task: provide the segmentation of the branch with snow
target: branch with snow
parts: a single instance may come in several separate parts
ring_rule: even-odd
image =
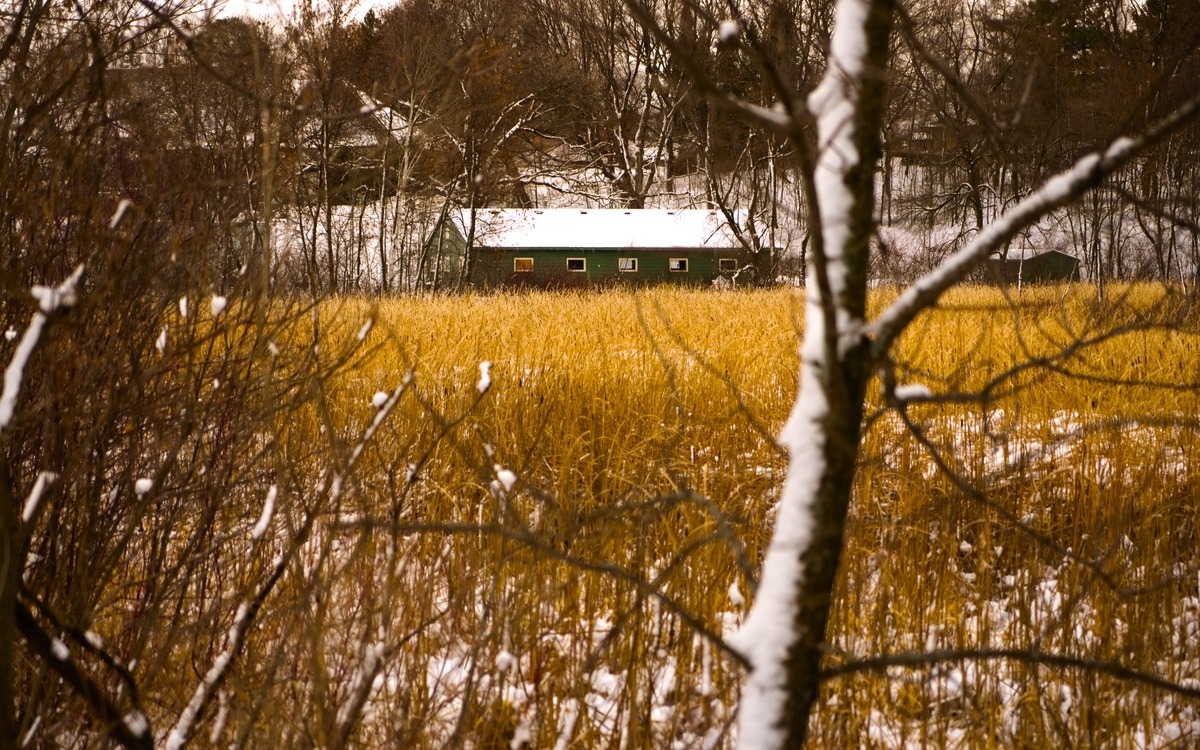
[[[923,383],[911,383],[896,386],[893,391],[894,398],[899,402],[906,403],[931,400],[933,396],[931,389]]]
[[[348,692],[348,697],[339,707],[336,717],[336,722],[339,727],[347,726],[361,710],[372,688],[386,650],[384,643],[367,643],[363,649],[363,655]]]
[[[33,521],[45,490],[51,485],[58,480],[59,476],[56,472],[44,471],[39,474],[32,489],[27,497],[21,516],[22,523],[28,526]]]
[[[349,743],[353,730],[361,718],[368,701],[375,690],[377,681],[387,662],[396,651],[427,631],[428,627],[443,617],[450,611],[448,607],[436,611],[422,620],[405,635],[392,643],[387,643],[387,633],[389,626],[386,622],[381,624],[381,632],[378,640],[365,640],[362,647],[362,656],[347,695],[337,710],[333,747],[345,747]]]
[[[855,128],[871,46],[867,31],[872,7],[866,0],[839,1],[826,76],[809,97],[809,107],[817,118],[818,154],[813,176],[824,251],[812,254],[809,271],[816,276],[805,297],[805,332],[801,350],[802,368],[799,394],[780,439],[791,455],[774,530],[764,563],[760,587],[743,627],[729,642],[744,654],[752,668],[744,683],[738,721],[740,748],[781,748],[788,742],[790,661],[800,639],[800,591],[807,572],[802,555],[817,543],[817,509],[822,483],[829,466],[826,435],[831,412],[826,379],[845,353],[839,342],[845,332],[861,330],[861,324],[846,304],[851,264],[857,261],[852,227],[859,201],[865,198],[849,180],[865,156],[858,151]],[[823,629],[824,622],[806,625]]]
[[[375,688],[375,683],[388,655],[388,650],[384,643],[372,642],[364,645],[362,659],[359,663],[346,698],[339,707],[336,716],[336,736],[338,740],[337,746],[346,746],[355,725],[361,716],[368,699]]]
[[[248,631],[252,626],[258,611],[293,559],[305,545],[315,518],[311,514],[284,553],[275,562],[269,577],[254,595],[240,604],[227,634],[224,647],[196,688],[190,701],[181,713],[169,733],[166,746],[168,750],[181,750],[189,741],[195,731],[195,727],[220,687],[235,659],[243,648]],[[329,481],[322,481],[317,491],[336,498],[340,492],[344,479],[354,467],[368,444],[373,440],[388,415],[414,380],[411,370],[392,393],[379,404],[378,411],[353,449],[342,471],[335,473]],[[252,540],[258,541],[265,535],[274,513],[278,491],[277,485],[270,485],[260,516],[251,533]],[[371,680],[378,669],[379,659],[384,653],[381,646],[368,645],[363,674],[371,672]]]
[[[109,229],[115,229],[120,223],[124,217],[127,211],[133,204],[130,199],[125,198],[120,200],[116,209],[110,219],[108,225]]]
[[[39,655],[48,666],[54,672],[80,696],[106,729],[109,738],[128,750],[150,750],[154,744],[149,722],[145,715],[137,708],[124,712],[108,699],[104,691],[76,662],[70,651],[61,640],[51,637],[38,622],[28,607],[19,600],[16,604],[16,625],[33,653]]]
[[[382,391],[376,393],[372,398],[372,404],[376,406],[378,410],[370,425],[365,429],[359,440],[352,450],[344,468],[334,474],[332,482],[333,494],[335,498],[339,495],[345,478],[353,469],[366,447],[374,437],[392,410],[414,380],[414,373],[411,369],[405,376],[400,385],[389,395]]]
[[[1075,200],[1151,146],[1200,115],[1200,95],[1196,95],[1169,115],[1135,137],[1117,139],[1102,152],[1086,155],[1069,168],[1051,178],[984,229],[971,241],[932,271],[910,286],[867,327],[866,334],[873,339],[872,354],[878,360],[885,354],[897,338],[920,312],[934,305],[943,293],[963,280],[990,255],[1048,213]]]
[[[189,739],[195,723],[201,714],[213,691],[224,677],[234,658],[241,649],[247,631],[253,619],[250,602],[243,602],[238,608],[234,621],[227,634],[225,647],[216,658],[168,735],[166,746],[167,750],[180,750]]]
[[[81,263],[72,274],[57,287],[52,288],[40,286],[34,286],[30,293],[38,303],[39,309],[34,314],[4,374],[3,388],[0,392],[0,433],[7,429],[13,417],[26,365],[40,341],[49,316],[60,308],[69,308],[76,303],[76,286],[85,268]]]
[[[246,637],[256,618],[258,612],[293,560],[306,544],[315,519],[314,515],[308,515],[304,523],[284,553],[275,560],[267,579],[253,595],[240,603],[226,637],[224,647],[196,688],[191,699],[179,716],[169,732],[166,747],[170,750],[181,750],[190,740],[200,719],[244,646]]]
[[[269,487],[259,519],[251,532],[251,539],[257,541],[261,539],[267,530],[274,513],[278,489],[277,485],[273,484]]]

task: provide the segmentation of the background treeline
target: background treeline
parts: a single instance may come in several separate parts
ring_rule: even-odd
[[[747,126],[719,102],[699,95],[689,76],[703,75],[747,102],[778,107],[781,89],[802,98],[822,73],[831,19],[830,0],[773,0],[741,8],[739,35],[720,32],[731,11],[723,3],[660,0],[653,9],[687,55],[671,56],[616,0],[411,0],[356,16],[348,5],[305,5],[277,24],[100,2],[70,14],[30,1],[5,45],[5,210],[24,230],[8,257],[54,258],[61,272],[73,255],[50,250],[104,225],[122,199],[142,221],[139,238],[187,258],[180,266],[225,289],[250,270],[269,265],[271,282],[323,295],[343,291],[405,292],[462,285],[427,242],[434,225],[452,209],[486,207],[718,207],[745,210],[744,241],[775,249],[779,271],[797,278],[807,243],[792,143]],[[920,0],[906,4],[889,91],[879,208],[884,227],[873,275],[900,281],[943,257],[1042,179],[1113,136],[1136,128],[1171,109],[1199,80],[1200,8],[1179,0],[1032,0],[1028,2]],[[1086,278],[1192,279],[1197,267],[1195,127],[1165,141],[1083,205],[1056,214],[1025,238],[1023,250],[1056,248],[1079,256]],[[49,204],[73,219],[33,231]],[[944,68],[957,72],[961,85],[947,84]],[[19,32],[37,28],[26,46]]]

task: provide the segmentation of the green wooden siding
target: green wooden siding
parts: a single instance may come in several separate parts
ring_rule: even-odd
[[[425,284],[431,284],[436,280],[443,284],[456,282],[460,274],[466,247],[465,239],[452,222],[441,222],[425,243],[421,266],[418,270],[419,277]]]
[[[736,250],[657,249],[653,248],[622,249],[598,248],[501,249],[479,248],[474,258],[472,280],[480,286],[529,285],[574,286],[618,284],[673,283],[688,285],[711,284],[719,275],[732,276],[731,272],[719,271],[719,258],[732,258],[738,261],[738,269],[748,265],[757,266],[753,253]],[[636,258],[639,264],[637,272],[623,272],[618,269],[618,258]],[[514,258],[533,258],[533,270],[529,272],[514,272]],[[671,272],[667,266],[672,258],[687,258],[688,272]],[[567,262],[569,258],[583,258],[586,262],[586,271],[568,271]]]

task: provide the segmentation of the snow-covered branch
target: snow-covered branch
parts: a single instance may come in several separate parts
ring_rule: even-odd
[[[38,301],[39,309],[34,314],[4,374],[3,388],[0,392],[0,433],[7,429],[13,417],[24,374],[24,369],[38,344],[50,315],[58,309],[74,306],[76,299],[76,285],[82,275],[84,267],[81,263],[72,274],[57,287],[53,288],[38,286],[33,287],[31,294]]]
[[[39,475],[32,489],[27,497],[21,516],[22,523],[29,525],[34,519],[41,500],[47,488],[58,480],[59,476],[56,472],[43,471]]]
[[[108,736],[118,744],[130,750],[148,750],[154,746],[149,721],[139,709],[124,712],[108,698],[104,690],[77,663],[66,644],[47,633],[24,603],[16,602],[16,625],[33,652],[41,656],[45,663],[86,702],[88,707],[107,729]]]
[[[786,744],[792,655],[802,635],[796,629],[805,572],[803,555],[815,542],[822,481],[828,470],[827,438],[830,409],[827,384],[828,371],[839,357],[839,331],[859,328],[853,312],[844,305],[853,261],[852,235],[856,204],[864,197],[853,190],[850,175],[864,157],[858,151],[856,127],[863,74],[869,55],[868,21],[872,6],[864,0],[842,0],[838,6],[827,74],[808,100],[817,120],[816,196],[820,213],[824,252],[811,254],[810,267],[821,279],[805,296],[805,325],[799,395],[780,439],[791,458],[754,607],[732,643],[746,655],[752,668],[744,686],[738,715],[739,745],[745,748],[780,748]]]
[[[166,745],[167,750],[179,750],[185,745],[202,710],[209,700],[212,693],[224,677],[234,658],[241,649],[247,631],[252,621],[250,602],[243,602],[239,607],[227,635],[225,646],[197,687],[192,698],[179,717],[169,733]]]
[[[817,158],[812,177],[820,222],[820,249],[809,256],[810,283],[805,298],[805,326],[799,394],[780,439],[791,455],[772,538],[763,566],[762,580],[746,622],[730,643],[745,654],[752,668],[744,684],[739,712],[739,747],[757,750],[801,745],[819,682],[817,673],[829,605],[829,591],[834,581],[849,490],[839,473],[855,461],[861,381],[855,362],[862,349],[844,345],[858,338],[865,295],[866,234],[860,224],[871,215],[873,160],[878,147],[875,97],[882,97],[881,78],[872,71],[886,59],[890,3],[885,0],[842,0],[838,3],[827,72],[807,103],[817,119]]]
[[[221,686],[236,658],[243,649],[248,632],[253,625],[260,609],[299,552],[304,548],[309,538],[315,516],[308,515],[303,525],[289,544],[285,553],[280,555],[274,562],[268,577],[253,595],[240,603],[226,637],[224,647],[196,688],[190,701],[180,714],[168,735],[166,746],[169,750],[179,750],[186,746],[205,710]]]
[[[168,734],[166,750],[179,750],[186,746],[206,708],[220,687],[235,659],[241,650],[258,611],[292,561],[306,543],[314,518],[309,516],[304,526],[281,556],[273,564],[271,574],[254,595],[240,604],[227,634],[224,647],[196,688],[191,699]],[[323,481],[318,490],[319,495],[327,493],[335,499],[339,495],[344,479],[352,470],[366,447],[373,439],[387,417],[414,380],[411,370],[395,390],[379,402],[379,410],[354,447],[343,470],[334,474],[331,481]],[[260,518],[251,533],[252,539],[258,541],[263,537],[275,509],[278,488],[273,484],[269,489]],[[361,677],[368,690],[378,670],[383,651],[382,645],[368,644]],[[370,327],[364,326],[358,337],[359,342],[364,339]],[[347,716],[353,713],[354,705],[349,705]]]
[[[355,724],[361,716],[366,703],[374,689],[376,679],[383,667],[389,651],[385,644],[380,642],[370,642],[363,645],[363,653],[346,698],[339,707],[336,716],[338,745],[343,746],[349,738]]]
[[[866,333],[873,339],[872,352],[877,359],[882,357],[911,321],[922,311],[934,305],[943,293],[963,280],[990,255],[1049,212],[1072,202],[1128,163],[1136,156],[1166,136],[1200,115],[1200,95],[1198,95],[1136,137],[1118,139],[1102,152],[1084,156],[1068,169],[1051,178],[984,229],[970,242],[908,288],[866,328]]]

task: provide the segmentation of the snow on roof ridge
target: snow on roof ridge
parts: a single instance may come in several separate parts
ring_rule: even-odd
[[[720,210],[705,208],[677,209],[643,209],[549,208],[543,209],[483,208],[474,210],[475,244],[480,247],[533,248],[737,248],[740,244]],[[466,236],[471,225],[472,209],[460,209],[453,218]],[[740,211],[734,213],[739,222],[744,221],[744,212]]]
[[[1010,247],[1004,257],[1009,261],[1022,260],[1028,260],[1050,254],[1055,253],[1077,260],[1077,256],[1073,254],[1051,246],[1031,246],[1027,247]],[[1000,252],[998,251],[991,254],[989,258],[993,260],[998,260],[1002,257]]]

